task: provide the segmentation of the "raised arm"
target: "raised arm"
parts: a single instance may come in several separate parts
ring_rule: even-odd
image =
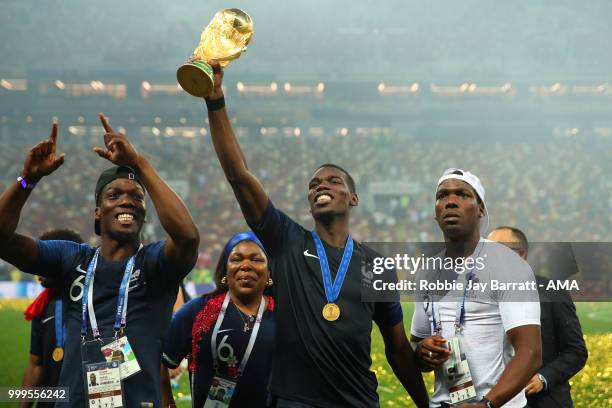
[[[197,260],[199,241],[199,232],[187,208],[180,198],[158,174],[146,158],[139,154],[123,134],[114,132],[104,115],[100,113],[100,119],[105,130],[104,140],[105,148],[97,147],[93,148],[97,154],[117,165],[122,165],[132,167],[142,181],[153,202],[161,224],[168,236],[165,246],[165,254],[172,267],[178,270],[191,269]]]
[[[249,225],[259,225],[263,219],[264,212],[268,202],[268,197],[261,184],[254,174],[249,171],[245,157],[234,133],[225,107],[222,86],[223,70],[216,61],[208,61],[212,67],[215,75],[214,81],[215,83],[213,93],[206,98],[208,109],[208,115],[211,134],[214,147],[226,177],[232,188],[240,206],[245,219]]]
[[[49,175],[62,165],[64,161],[64,154],[57,156],[56,152],[58,129],[58,124],[54,121],[49,139],[42,141],[30,149],[25,159],[23,168],[18,175],[24,180],[20,181],[15,180],[0,196],[0,257],[20,269],[25,270],[35,263],[38,253],[35,239],[15,233],[21,214],[22,209],[32,191],[32,186],[37,183],[45,176]]]

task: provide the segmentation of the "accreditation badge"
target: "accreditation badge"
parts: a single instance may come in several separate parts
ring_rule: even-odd
[[[118,361],[120,364],[121,379],[125,379],[141,371],[139,364],[132,348],[128,340],[127,336],[123,336],[101,347],[101,350],[107,362],[108,361]]]
[[[204,408],[227,408],[235,391],[236,383],[218,376],[214,376],[212,381],[211,388],[209,389]]]
[[[448,339],[447,345],[450,349],[451,355],[447,361],[443,364],[443,371],[445,376],[450,398],[452,404],[467,402],[477,398],[477,394],[474,385],[466,356],[461,350],[460,336],[454,336]]]
[[[85,365],[85,385],[87,390],[88,408],[123,407],[122,395],[121,378],[119,366],[119,362],[114,361],[110,362],[104,362],[88,364]]]

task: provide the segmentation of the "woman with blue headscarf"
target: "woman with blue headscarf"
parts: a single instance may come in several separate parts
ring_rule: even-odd
[[[274,303],[272,297],[263,295],[272,284],[267,257],[262,244],[252,232],[242,232],[232,237],[225,246],[216,268],[214,277],[217,288],[214,292],[194,299],[185,304],[174,316],[169,330],[164,338],[163,353],[164,364],[171,369],[177,367],[184,358],[188,357],[193,407],[265,407],[267,397],[267,385],[271,368],[275,326],[273,315]]]

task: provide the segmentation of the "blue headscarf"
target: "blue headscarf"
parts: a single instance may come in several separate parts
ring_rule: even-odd
[[[245,241],[249,241],[253,242],[259,246],[263,250],[267,258],[267,253],[262,243],[252,231],[245,231],[236,234],[228,241],[224,248],[223,253],[223,267],[225,271],[228,259],[231,250],[241,242]]]

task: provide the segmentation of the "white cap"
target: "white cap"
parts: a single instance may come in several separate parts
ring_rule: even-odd
[[[485,234],[489,226],[489,216],[485,201],[485,190],[479,178],[471,172],[456,168],[449,168],[444,171],[437,184],[438,188],[443,181],[450,179],[455,179],[463,181],[470,185],[475,191],[482,202],[486,218],[480,220],[480,231],[481,235]]]

